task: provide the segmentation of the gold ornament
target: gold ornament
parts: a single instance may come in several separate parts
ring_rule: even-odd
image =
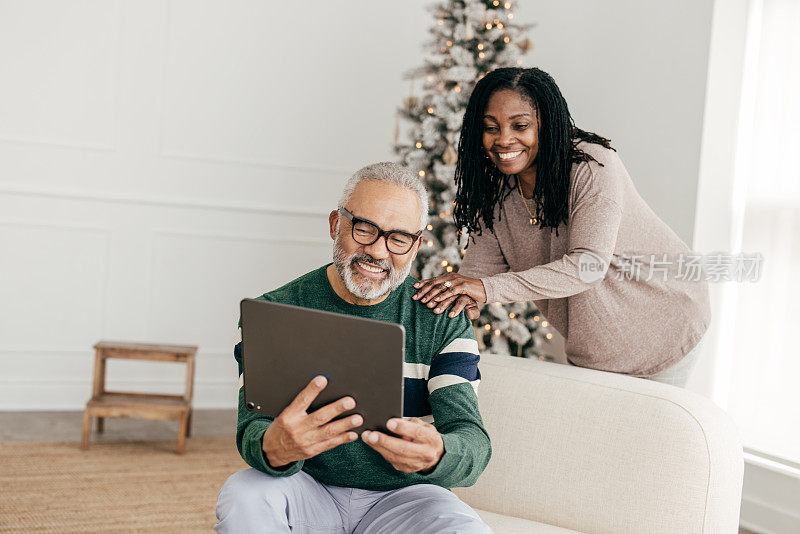
[[[525,54],[533,48],[533,44],[531,40],[530,39],[526,37],[524,40],[517,44],[517,45]]]
[[[474,30],[470,21],[468,17],[466,18],[465,19],[465,29],[464,36],[466,40],[470,40],[474,38],[475,36]]]
[[[457,154],[452,144],[448,144],[442,157],[442,160],[446,166],[454,166],[457,161]]]
[[[416,96],[411,95],[403,99],[403,105],[405,110],[410,113],[418,106],[419,100]]]

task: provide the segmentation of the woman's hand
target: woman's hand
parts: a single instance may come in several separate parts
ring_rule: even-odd
[[[449,316],[454,317],[464,309],[468,310],[466,315],[472,320],[477,318],[480,314],[477,303],[486,302],[486,291],[480,279],[472,278],[455,273],[448,273],[434,278],[417,282],[414,287],[419,290],[412,298],[427,304],[428,308],[434,308],[434,313],[440,314],[448,307],[455,302]]]

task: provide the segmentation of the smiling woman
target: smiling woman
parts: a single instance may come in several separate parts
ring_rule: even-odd
[[[450,307],[450,318],[466,308],[469,318],[478,318],[478,303],[532,301],[564,339],[569,364],[684,385],[710,321],[708,287],[699,264],[687,280],[686,264],[692,260],[688,246],[646,205],[608,139],[576,127],[566,102],[554,80],[541,69],[503,68],[489,73],[477,83],[467,106],[461,133],[455,177],[458,188],[454,213],[456,227],[470,232],[469,244],[459,271],[416,283],[418,293],[413,296],[440,314]]]

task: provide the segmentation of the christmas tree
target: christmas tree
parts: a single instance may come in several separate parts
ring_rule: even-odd
[[[416,275],[423,279],[458,270],[468,239],[466,232],[458,233],[452,217],[452,209],[456,191],[454,177],[458,142],[466,105],[475,83],[487,73],[497,68],[522,65],[521,56],[533,47],[526,34],[531,26],[514,23],[514,2],[495,0],[449,0],[430,6],[435,22],[430,31],[432,37],[425,46],[427,54],[423,65],[406,74],[411,81],[411,93],[398,111],[398,122],[395,134],[395,150],[402,162],[424,178],[431,195],[431,211],[422,246],[416,260]],[[488,303],[475,323],[479,343],[487,352],[548,359],[540,349],[552,338],[547,322],[531,303],[515,303],[503,306],[498,303]],[[401,119],[409,143],[399,142]],[[414,95],[414,82],[422,84],[421,95]]]

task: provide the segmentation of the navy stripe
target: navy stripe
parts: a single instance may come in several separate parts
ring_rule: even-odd
[[[408,378],[404,378],[404,396],[403,417],[421,417],[432,414],[431,408],[428,402],[428,392],[426,380],[422,379]]]
[[[480,376],[477,365],[481,356],[467,352],[453,352],[449,353],[439,354],[435,356],[431,364],[429,375],[429,379],[441,375],[454,375],[462,377],[469,381],[477,380]]]
[[[234,352],[234,357],[238,364],[238,375],[241,375],[243,371],[242,360],[242,343],[240,342],[235,345]]]

